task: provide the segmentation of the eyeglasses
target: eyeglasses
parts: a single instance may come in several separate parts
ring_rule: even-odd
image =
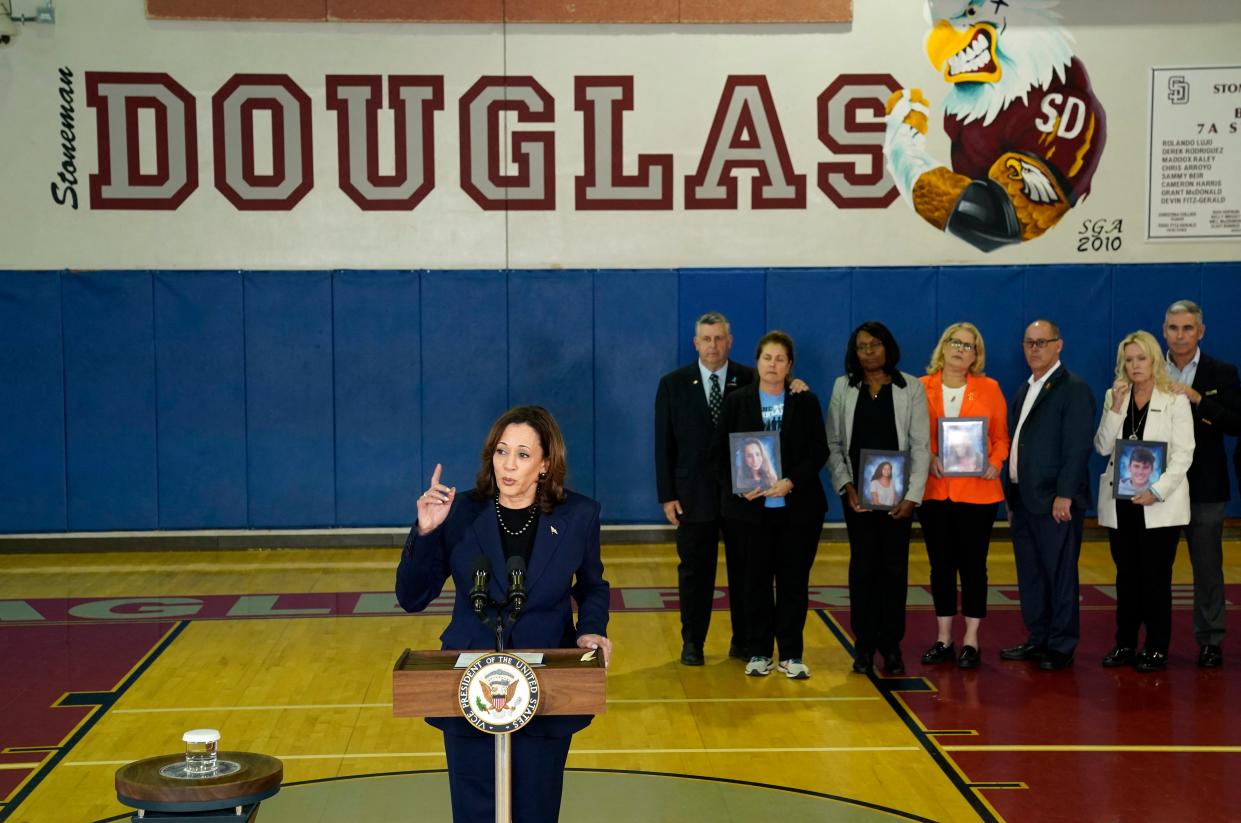
[[[947,345],[955,350],[969,352],[973,352],[977,350],[977,344],[969,343],[956,339],[951,339],[947,341]]]
[[[1043,350],[1050,344],[1061,339],[1057,337],[1042,339],[1027,339],[1023,340],[1023,347],[1028,350]]]
[[[877,341],[873,341],[868,343],[857,343],[855,346],[856,352],[863,353],[880,350],[884,348],[884,343]]]

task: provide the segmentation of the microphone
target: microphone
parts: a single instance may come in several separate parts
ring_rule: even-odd
[[[488,591],[488,583],[492,569],[490,561],[485,555],[479,555],[475,560],[473,566],[473,585],[468,594],[474,613],[482,620],[487,620],[485,611],[490,602]]]
[[[516,620],[521,613],[527,598],[526,585],[526,562],[521,556],[515,555],[508,559],[507,566],[509,581],[509,592],[508,603],[511,619]]]

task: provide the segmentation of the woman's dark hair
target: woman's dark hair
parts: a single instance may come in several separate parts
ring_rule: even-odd
[[[554,507],[565,500],[564,482],[567,470],[567,453],[564,439],[557,423],[549,411],[540,406],[528,405],[511,408],[494,422],[487,436],[480,457],[480,469],[476,478],[476,485],[472,493],[477,499],[486,500],[495,497],[498,490],[494,474],[493,457],[504,431],[511,424],[525,424],[534,429],[538,436],[543,458],[548,461],[548,467],[538,486],[536,503],[542,513],[550,513]]]
[[[856,350],[858,334],[864,332],[884,344],[885,358],[883,370],[897,386],[904,388],[906,384],[897,366],[900,359],[900,348],[890,330],[880,321],[866,321],[859,325],[850,335],[846,349],[844,369],[850,386],[858,386],[865,377]]]
[[[882,472],[885,465],[889,470],[890,476],[894,476],[894,470],[890,462],[884,461],[877,465],[872,475],[871,480],[874,481],[882,478]]]

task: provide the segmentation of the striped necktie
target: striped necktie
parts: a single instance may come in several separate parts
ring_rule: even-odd
[[[722,398],[718,374],[713,373],[710,376],[711,385],[709,395],[709,409],[713,422],[717,422],[721,408]]]

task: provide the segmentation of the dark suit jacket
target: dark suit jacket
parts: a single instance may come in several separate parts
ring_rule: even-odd
[[[817,397],[810,391],[793,394],[786,391],[780,437],[781,474],[793,482],[795,488],[784,498],[790,518],[804,522],[822,522],[827,509],[827,502],[819,474],[829,456],[822,410]],[[721,509],[724,517],[741,521],[759,522],[764,506],[764,498],[747,501],[731,492],[732,456],[729,447],[729,433],[764,430],[758,383],[752,383],[733,392],[724,402],[711,455],[720,489]]]
[[[709,522],[719,517],[719,487],[714,474],[708,465],[708,455],[715,426],[711,419],[698,363],[696,362],[665,375],[660,381],[655,402],[655,460],[658,497],[661,504],[671,500],[679,500],[683,513],[681,520],[688,522]],[[738,389],[752,383],[754,379],[753,368],[729,360],[723,390],[725,399]]]
[[[1090,506],[1088,462],[1093,449],[1096,404],[1090,388],[1082,379],[1070,372],[1061,364],[1044,384],[1022,427],[1017,445],[1017,472],[1020,501],[1025,510],[1034,514],[1050,514],[1055,497],[1069,498],[1082,513]],[[1015,433],[1030,384],[1023,384],[1013,399],[1009,414],[1010,435]],[[1010,504],[1015,502],[1015,491],[1009,483],[1007,467],[1003,473],[1006,483],[1006,496]]]
[[[600,504],[579,494],[568,492],[567,499],[549,514],[540,514],[527,576],[527,600],[521,616],[506,632],[505,647],[515,649],[572,648],[580,634],[606,635],[609,612],[609,585],[604,578],[600,552]],[[509,593],[505,559],[492,500],[480,501],[465,492],[457,496],[446,520],[437,530],[419,537],[416,524],[410,531],[397,571],[395,592],[399,603],[408,613],[421,611],[440,594],[450,574],[457,588],[451,620],[441,635],[442,649],[494,650],[494,632],[474,616],[468,596],[477,559],[484,555],[491,563],[490,595],[502,603]],[[589,716],[536,717],[523,730],[544,736],[563,736],[587,726]],[[475,733],[463,718],[439,718],[427,721],[448,732],[467,734]],[[578,603],[578,622],[574,626],[571,598]]]
[[[1194,422],[1195,448],[1193,460],[1187,475],[1189,484],[1191,502],[1203,503],[1224,502],[1230,500],[1230,484],[1224,440],[1224,435],[1241,436],[1241,383],[1236,366],[1211,357],[1202,352],[1192,386],[1202,397],[1200,403],[1191,407]]]

